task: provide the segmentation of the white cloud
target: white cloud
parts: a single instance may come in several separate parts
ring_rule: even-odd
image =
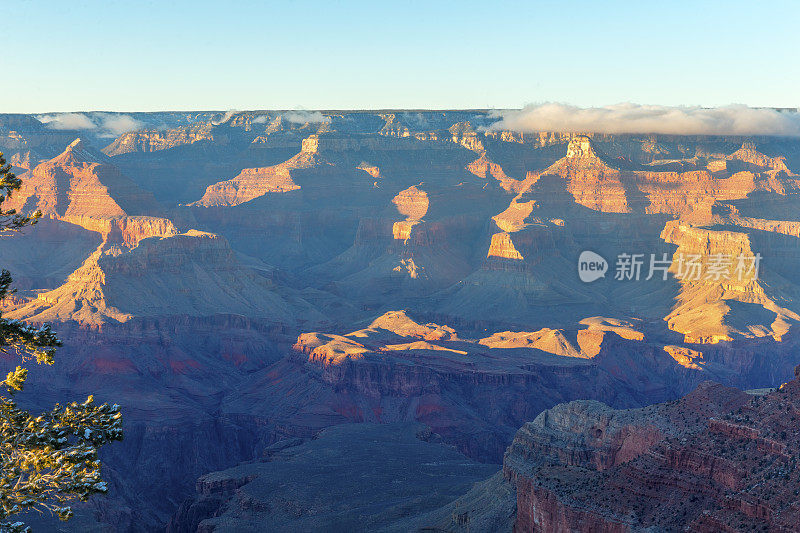
[[[404,113],[398,118],[402,121],[413,128],[420,129],[424,129],[429,127],[429,122],[427,118],[421,113]]]
[[[88,116],[82,113],[60,113],[49,115],[42,115],[35,117],[41,122],[47,125],[47,128],[59,130],[78,130],[95,129],[97,126]]]
[[[212,119],[211,121],[213,125],[220,125],[225,123],[238,113],[240,111],[231,109],[225,112],[221,118],[217,120]]]
[[[144,124],[129,115],[112,113],[96,113],[62,113],[36,116],[36,118],[50,129],[59,130],[95,130],[97,137],[115,137],[127,132],[143,128]]]
[[[304,123],[327,123],[331,121],[331,117],[323,115],[320,111],[312,112],[300,110],[284,113],[282,115],[287,122],[306,124]]]
[[[104,131],[104,135],[116,137],[124,133],[144,128],[144,123],[135,119],[129,115],[119,114],[98,114],[97,117],[101,120],[100,128]]]
[[[687,135],[765,135],[800,136],[800,114],[795,111],[791,112],[765,108],[752,108],[741,104],[714,108],[657,106],[626,103],[611,106],[583,108],[559,103],[546,103],[527,106],[520,110],[502,111],[496,112],[496,117],[500,119],[489,127],[489,131],[508,130],[527,132],[542,131],[571,132],[676,134]]]

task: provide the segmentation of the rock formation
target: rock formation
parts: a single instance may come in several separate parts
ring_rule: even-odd
[[[229,180],[220,182],[208,187],[203,197],[192,205],[207,207],[226,206],[235,206],[270,193],[283,193],[301,189],[291,178],[291,171],[298,168],[307,168],[314,164],[313,159],[309,154],[302,152],[282,164],[269,167],[244,169],[235,177]]]
[[[598,155],[588,137],[575,137],[568,144],[566,157],[558,161],[542,173],[546,174],[556,174],[569,181],[568,190],[575,198],[576,203],[599,211],[617,213],[625,213],[630,211],[626,191],[620,179],[620,170],[610,165]]]
[[[412,227],[420,222],[427,212],[429,205],[429,200],[426,192],[417,188],[415,185],[409,188],[400,192],[393,198],[392,203],[396,205],[398,212],[406,217],[405,220],[394,223],[392,232],[394,239],[402,240],[406,243],[410,237]]]
[[[288,439],[266,448],[261,458],[223,471],[206,474],[197,480],[197,495],[183,503],[166,529],[170,532],[224,530],[250,531],[296,531],[298,527],[307,530],[403,530],[402,517],[419,515],[438,508],[467,490],[471,484],[489,475],[496,467],[471,461],[454,450],[441,446],[424,426],[389,424],[352,424],[323,430],[314,440]],[[387,450],[391,450],[391,460],[387,460]]]
[[[0,147],[25,185],[9,202],[17,209],[46,212],[39,226],[0,240],[1,265],[13,272],[19,291],[1,305],[6,316],[53,323],[64,343],[55,369],[32,369],[28,399],[44,406],[90,393],[125,406],[126,440],[105,460],[115,488],[107,499],[93,500],[77,512],[76,529],[162,530],[171,518],[195,528],[213,510],[222,526],[245,515],[247,505],[278,501],[251,499],[233,474],[195,498],[195,479],[259,458],[267,448],[292,464],[292,452],[337,441],[307,441],[331,426],[357,423],[420,423],[429,427],[437,446],[454,447],[472,460],[499,462],[518,428],[559,403],[581,400],[604,402],[551,414],[583,435],[577,440],[547,424],[545,440],[528,437],[540,454],[551,440],[582,470],[623,468],[665,443],[693,436],[672,434],[684,422],[667,408],[653,408],[650,426],[616,410],[677,399],[709,379],[748,390],[786,381],[798,359],[798,308],[800,143],[794,138],[493,131],[494,118],[486,111],[299,112],[295,111],[132,113],[141,128],[110,141],[100,127],[79,132],[52,129],[31,115],[0,115]],[[423,514],[376,522],[405,530],[428,526],[459,531],[504,528],[511,519],[509,479],[492,478],[437,508],[408,503]],[[687,257],[761,256],[758,278],[685,277]],[[633,520],[615,508],[566,507],[556,490],[536,495],[563,516]],[[592,251],[607,261],[606,275],[587,283],[577,273],[583,251]],[[622,253],[642,258],[640,277],[617,276]],[[710,515],[695,523],[698,530],[720,530],[719,510],[708,506]],[[667,272],[647,277],[650,256],[665,260]],[[747,498],[730,504],[740,510],[762,504]],[[623,483],[642,488],[641,472]],[[706,459],[686,458],[701,471]],[[391,464],[390,445],[381,459]]]
[[[800,399],[800,382],[795,379],[776,391],[752,395],[707,382],[681,400],[634,410],[617,411],[595,402],[571,402],[546,411],[519,431],[504,457],[504,475],[517,486],[517,515],[514,531],[616,531],[675,530],[703,532],[768,530],[797,531],[800,516],[795,501],[800,479],[795,459],[800,441],[793,419]]]
[[[209,123],[197,125],[188,126],[162,131],[158,130],[138,131],[123,134],[102,150],[105,154],[112,156],[135,152],[150,152],[170,149],[179,146],[202,141],[213,141],[212,127]]]
[[[81,324],[101,325],[107,322],[125,322],[134,317],[187,315],[206,316],[222,313],[269,318],[278,322],[291,322],[291,313],[285,302],[271,291],[269,281],[239,265],[224,239],[215,235],[191,230],[182,234],[172,234],[140,240],[129,252],[105,242],[68,278],[65,284],[51,291],[38,294],[35,300],[6,314],[11,317],[40,322],[73,320]]]
[[[117,217],[129,215],[147,215],[159,213],[161,209],[151,194],[141,189],[112,165],[107,157],[85,145],[80,139],[76,139],[58,156],[37,166],[21,176],[23,188],[11,197],[9,205],[23,213],[39,210],[44,214],[57,216],[67,220],[78,217]]]
[[[482,179],[494,178],[500,182],[502,187],[508,191],[517,190],[521,184],[520,180],[513,179],[506,175],[501,166],[489,159],[484,150],[479,158],[472,162],[466,167],[469,172]]]
[[[667,242],[678,244],[670,269],[681,277],[681,288],[675,308],[666,318],[670,329],[684,334],[687,342],[713,343],[732,340],[732,335],[755,336],[770,335],[779,340],[800,317],[795,310],[800,308],[778,298],[767,284],[770,277],[769,271],[765,274],[761,265],[761,253],[753,250],[748,233],[729,231],[721,231],[698,228],[672,221],[666,226],[662,236]]]

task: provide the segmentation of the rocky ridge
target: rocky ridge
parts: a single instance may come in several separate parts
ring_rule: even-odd
[[[546,411],[521,429],[504,457],[504,474],[517,488],[517,516],[514,531],[612,531],[681,530],[698,532],[767,530],[797,531],[798,512],[795,493],[800,485],[795,459],[800,442],[792,420],[800,392],[800,382],[796,379],[771,392],[750,395],[715,384],[702,384],[697,390],[681,400],[630,411],[616,411],[592,402],[571,402]]]
[[[61,357],[69,379],[45,373],[34,395],[46,404],[64,400],[55,393],[94,393],[125,404],[130,438],[108,463],[122,500],[93,505],[86,527],[99,520],[113,528],[162,528],[201,473],[251,459],[282,438],[309,438],[328,426],[356,422],[423,422],[472,459],[498,461],[519,425],[560,402],[589,397],[621,409],[679,397],[707,378],[749,389],[782,380],[796,362],[797,240],[796,189],[800,150],[793,139],[484,132],[493,120],[483,112],[294,112],[137,114],[145,129],[115,140],[111,158],[90,147],[109,143],[88,130],[71,160],[49,165],[79,133],[48,129],[34,118],[0,116],[0,146],[39,187],[26,208],[45,207],[49,218],[26,234],[4,240],[0,254],[23,288],[6,307],[8,314],[25,308],[23,317],[53,320],[66,342]],[[614,258],[620,253],[734,253],[762,253],[762,278],[753,283],[682,283],[671,273],[667,280],[614,280]],[[579,281],[574,268],[581,250],[594,250],[610,262],[606,277],[589,284]],[[461,511],[451,508],[428,524],[465,530]],[[189,206],[219,184],[220,204]],[[299,153],[314,163],[280,173]],[[163,206],[151,204],[141,191],[152,191]],[[148,489],[156,476],[168,480],[158,489]],[[385,313],[405,308],[407,321]],[[395,239],[395,222],[409,227]]]

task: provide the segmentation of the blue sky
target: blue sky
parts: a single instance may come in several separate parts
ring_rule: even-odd
[[[606,1],[518,2],[486,1],[299,1],[295,2],[191,1],[34,1],[0,0],[5,25],[0,58],[5,81],[0,87],[0,112],[39,112],[78,110],[255,109],[282,108],[307,109],[520,107],[528,103],[555,101],[590,107],[628,101],[647,104],[715,106],[736,103],[758,106],[800,107],[800,64],[797,32],[800,2],[763,1],[693,2]]]

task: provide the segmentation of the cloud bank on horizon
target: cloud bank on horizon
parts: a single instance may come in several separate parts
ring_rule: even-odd
[[[323,123],[327,123],[331,121],[330,117],[324,115],[318,111],[311,112],[302,110],[298,110],[285,113],[282,115],[285,120],[292,123],[299,123],[303,124],[307,123],[312,124]]]
[[[610,106],[585,108],[559,103],[545,103],[527,106],[520,110],[499,111],[494,114],[499,120],[488,127],[488,131],[508,130],[524,132],[549,131],[560,132],[621,134],[626,133],[693,135],[761,135],[800,136],[800,113],[793,111],[780,111],[768,108],[754,108],[743,105],[732,105],[714,108],[643,105],[624,103]]]
[[[145,124],[129,115],[97,112],[90,114],[74,112],[70,113],[60,113],[36,116],[37,119],[51,129],[58,130],[96,130],[99,137],[113,137],[142,128]]]
[[[331,122],[331,117],[324,115],[318,111],[295,110],[281,113],[279,116],[288,122],[298,124],[318,124]],[[252,123],[265,123],[272,120],[272,118],[264,115],[261,115],[253,119]]]

